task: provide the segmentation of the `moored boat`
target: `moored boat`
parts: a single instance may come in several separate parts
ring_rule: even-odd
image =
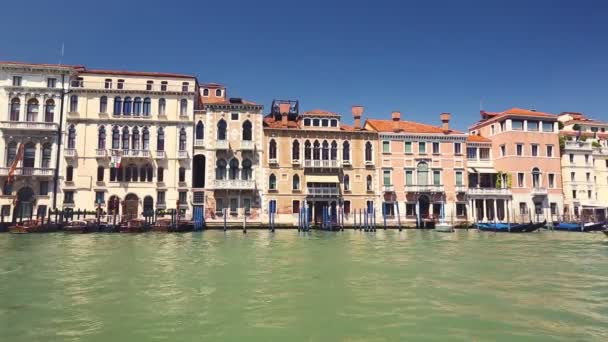
[[[605,222],[589,222],[584,224],[572,222],[553,222],[553,230],[567,231],[578,232],[585,232],[600,231],[604,230]]]
[[[169,232],[172,230],[171,227],[171,220],[166,218],[159,218],[152,227],[152,231],[159,232]]]
[[[122,224],[120,227],[120,232],[123,233],[140,233],[145,232],[146,228],[144,219],[133,219],[128,221],[127,220],[126,224]]]
[[[546,225],[546,221],[541,223],[526,223],[522,224],[500,223],[478,223],[473,226],[482,231],[500,232],[511,233],[523,233],[532,232],[537,230]]]
[[[53,231],[49,226],[42,225],[41,221],[35,220],[26,220],[22,222],[9,227],[9,232],[15,234],[39,233]]]
[[[454,229],[452,225],[446,222],[438,222],[440,223],[436,223],[435,226],[434,230],[438,232],[454,232]]]

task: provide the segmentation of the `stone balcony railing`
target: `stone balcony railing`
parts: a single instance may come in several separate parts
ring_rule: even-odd
[[[228,150],[229,148],[229,141],[227,140],[216,140],[215,145],[216,149],[219,150]]]
[[[52,131],[56,131],[58,127],[56,123],[42,122],[35,122],[13,121],[0,121],[0,128],[6,129],[21,130],[39,130]]]
[[[244,140],[240,142],[240,149],[243,150],[253,150],[255,149],[255,145],[253,141],[249,140]]]
[[[485,188],[481,187],[470,187],[472,188],[468,188],[467,193],[468,195],[477,196],[511,196],[511,190],[507,188],[495,188],[489,187]]]
[[[64,151],[64,156],[67,158],[75,158],[76,156],[76,149],[72,148],[65,148]]]
[[[326,188],[308,187],[307,190],[306,194],[309,196],[314,197],[335,197],[340,195],[340,193],[339,188]]]
[[[184,150],[180,150],[179,152],[178,150],[178,155],[177,155],[179,159],[187,159],[188,157],[188,151]]]
[[[194,146],[197,147],[204,147],[204,144],[205,140],[203,139],[195,139],[194,142]]]
[[[604,155],[602,156],[608,155],[608,147],[594,147],[593,150],[593,154],[596,155]]]
[[[338,168],[340,164],[338,160],[305,160],[304,165],[304,167],[309,168]]]
[[[533,187],[531,190],[531,195],[536,196],[544,196],[548,195],[548,189],[545,187]]]
[[[235,179],[233,180],[214,180],[214,189],[240,190],[251,190],[255,189],[256,185],[254,180],[245,180]]]
[[[383,185],[383,191],[386,192],[394,192],[395,190],[395,189],[394,185]]]
[[[564,146],[566,150],[574,150],[587,151],[591,151],[592,149],[592,145],[590,142],[574,141],[566,141]]]
[[[158,159],[162,159],[166,158],[166,152],[161,150],[157,150],[155,153],[155,158]]]
[[[96,157],[99,158],[105,158],[107,156],[107,152],[106,149],[96,149],[95,152]]]
[[[444,186],[442,185],[406,185],[404,189],[408,192],[416,192],[421,193],[419,192],[437,193],[444,192]]]
[[[151,158],[151,154],[149,150],[135,149],[112,149],[111,151],[112,155],[118,155],[124,158],[132,157],[135,158]],[[96,150],[96,155],[97,157],[101,157],[100,152],[101,154],[103,150],[99,150]]]
[[[45,168],[25,167],[20,167],[15,169],[15,175],[20,176],[53,176],[54,170],[53,168]],[[0,175],[4,176],[8,175],[10,167],[0,167]]]

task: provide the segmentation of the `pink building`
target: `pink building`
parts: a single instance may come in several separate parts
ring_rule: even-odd
[[[481,190],[476,196],[479,201],[471,201],[476,208],[477,220],[494,220],[494,211],[498,214],[497,220],[521,221],[550,219],[556,217],[563,208],[562,184],[557,115],[518,108],[513,108],[502,112],[491,112],[481,111],[481,120],[469,128],[470,135],[488,138],[491,142],[484,145],[492,148],[489,157],[479,153],[482,146],[470,145],[467,149],[468,170],[475,169],[473,160],[480,164],[485,158],[491,160],[491,167],[483,172],[474,173],[481,184],[488,189],[495,188],[485,196]],[[469,191],[469,198],[473,197]]]

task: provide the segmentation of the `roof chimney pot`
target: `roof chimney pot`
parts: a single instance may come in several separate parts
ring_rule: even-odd
[[[361,122],[360,120],[362,115],[364,111],[364,107],[362,106],[357,105],[353,105],[351,109],[354,120],[354,129],[360,129],[361,127]]]
[[[392,120],[395,121],[400,121],[401,113],[398,111],[393,111],[392,114]]]
[[[451,114],[449,113],[441,113],[440,117],[442,124],[442,129],[445,131],[449,131],[449,123],[451,116]]]

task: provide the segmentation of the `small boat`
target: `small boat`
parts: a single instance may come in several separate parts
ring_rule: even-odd
[[[63,230],[66,233],[86,233],[90,232],[90,230],[89,223],[85,221],[75,220],[64,225]]]
[[[40,221],[36,220],[25,220],[25,221],[9,227],[9,232],[15,234],[39,233],[48,232],[53,231],[52,227],[42,225]]]
[[[159,218],[161,219],[157,219],[155,223],[152,227],[152,231],[159,232],[168,232],[172,231],[171,222],[171,220],[166,218]]]
[[[438,222],[440,223],[436,223],[435,226],[434,230],[437,232],[454,232],[454,229],[452,225],[446,222]]]
[[[509,233],[523,233],[532,232],[537,230],[546,225],[546,220],[545,222],[539,223],[512,224],[508,223],[478,223],[473,226],[482,231],[502,232]]]
[[[141,233],[146,231],[145,221],[142,219],[134,219],[127,221],[127,223],[120,226],[120,232],[123,233]]]
[[[599,231],[603,231],[605,227],[605,223],[604,222],[596,223],[591,222],[583,225],[583,231],[586,232]]]
[[[571,222],[554,222],[553,224],[554,230],[580,232],[602,231],[604,228],[605,223],[601,222],[597,223],[593,222],[585,223],[584,224]]]
[[[602,232],[608,237],[608,228],[607,230],[603,230]]]

